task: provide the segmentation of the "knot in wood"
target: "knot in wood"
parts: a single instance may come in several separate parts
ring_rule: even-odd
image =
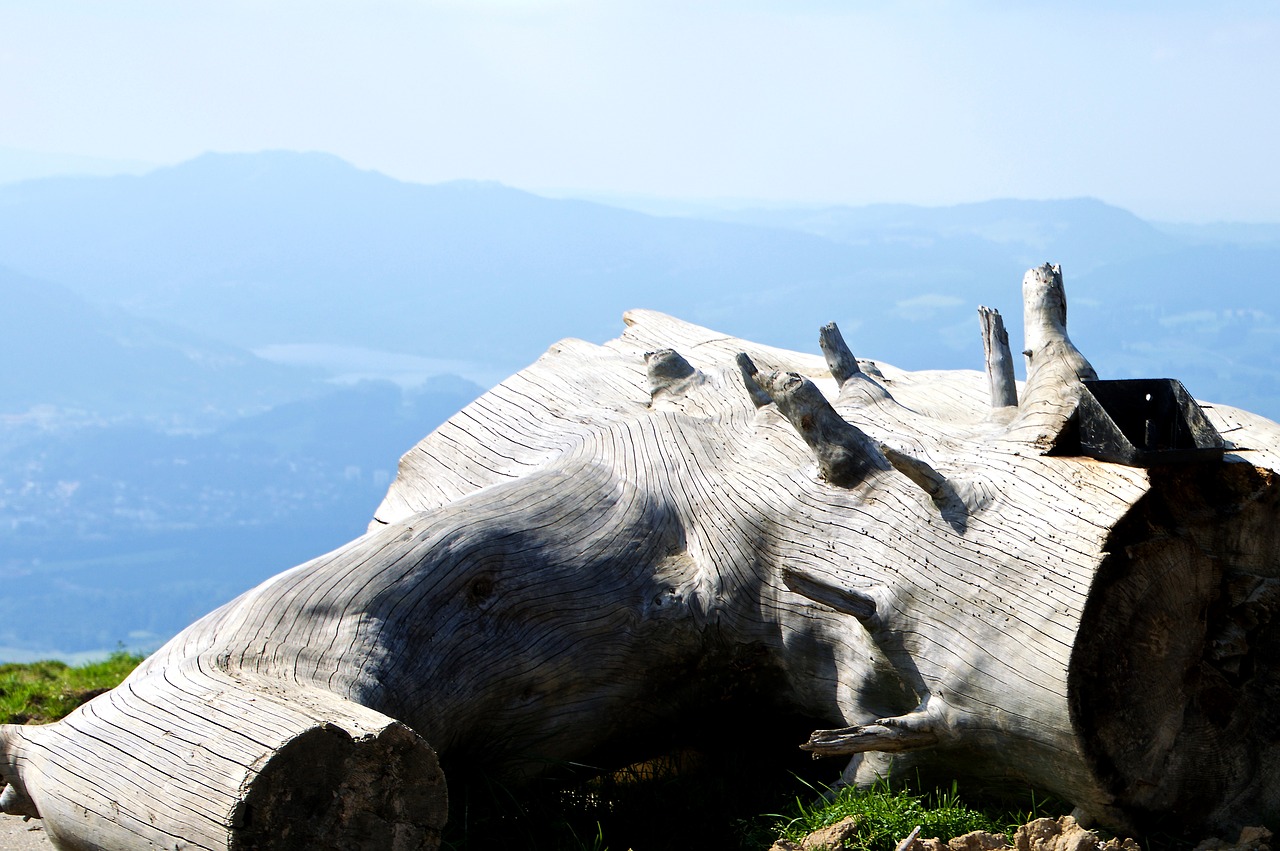
[[[495,592],[495,583],[489,576],[480,576],[471,581],[467,590],[467,602],[474,606],[482,605],[491,599]]]

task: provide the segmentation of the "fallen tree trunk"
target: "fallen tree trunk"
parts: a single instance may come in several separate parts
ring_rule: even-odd
[[[1192,463],[1160,464],[1138,468],[1084,457],[1078,408],[1096,374],[1066,336],[1061,272],[1046,265],[1025,278],[1028,379],[1020,395],[1010,384],[1003,327],[983,311],[989,376],[976,372],[908,373],[854,358],[834,326],[822,330],[823,359],[738,341],[655,313],[630,312],[624,336],[602,347],[569,340],[468,407],[407,454],[368,534],[329,555],[281,574],[186,629],[115,689],[53,726],[2,729],[5,812],[41,816],[59,848],[434,848],[445,811],[445,786],[433,752],[526,774],[550,760],[589,760],[620,740],[637,741],[713,697],[706,683],[751,666],[769,671],[770,698],[841,728],[814,734],[814,753],[851,755],[848,781],[923,771],[1025,782],[1063,797],[1110,826],[1231,828],[1280,815],[1280,768],[1275,745],[1280,586],[1276,424],[1227,408],[1207,411],[1228,441]],[[1139,424],[1157,434],[1157,411]]]

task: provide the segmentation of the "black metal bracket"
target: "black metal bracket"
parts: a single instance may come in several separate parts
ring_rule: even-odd
[[[1101,460],[1137,467],[1222,460],[1227,444],[1182,384],[1175,379],[1132,379],[1128,380],[1086,380],[1073,418],[1081,454]],[[1068,447],[1058,446],[1054,454],[1064,454]]]

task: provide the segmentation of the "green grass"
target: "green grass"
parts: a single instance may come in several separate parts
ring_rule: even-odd
[[[858,819],[852,846],[857,851],[890,851],[918,825],[921,838],[936,837],[944,841],[977,830],[1010,836],[1017,827],[1033,819],[1045,816],[1058,817],[1070,809],[1055,800],[1030,796],[1026,807],[1017,809],[997,808],[976,809],[963,802],[954,783],[949,790],[937,790],[924,794],[905,789],[891,789],[887,783],[880,783],[868,789],[845,788],[828,801],[815,788],[808,796],[796,799],[789,812],[776,816],[775,828],[778,835],[797,842],[813,831],[835,824],[849,817]]]
[[[27,664],[8,663],[0,665],[0,723],[45,723],[57,720],[91,698],[114,687],[142,661],[142,657],[119,651],[103,661],[73,667],[59,661],[45,661]]]

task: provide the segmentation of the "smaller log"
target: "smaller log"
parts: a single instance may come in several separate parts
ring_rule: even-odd
[[[21,816],[27,819],[41,817],[37,807],[28,795],[25,789],[18,786],[18,780],[15,775],[14,781],[6,784],[0,794],[0,812],[8,815]]]
[[[953,744],[960,738],[957,728],[957,716],[946,701],[934,694],[927,694],[915,709],[902,715],[878,719],[867,724],[832,730],[817,730],[812,733],[808,741],[800,746],[802,750],[812,753],[815,758],[830,756],[850,756],[868,753],[900,753],[930,749],[942,743]]]
[[[835,322],[831,322],[821,327],[819,334],[819,344],[832,375],[839,385],[843,385],[852,376],[861,372],[856,359],[847,345]]]
[[[755,379],[805,441],[817,458],[821,477],[828,482],[839,487],[852,488],[876,470],[887,470],[888,466],[874,441],[858,428],[844,420],[812,382],[793,372],[756,374]]]
[[[986,372],[990,390],[992,407],[996,409],[1018,406],[1017,390],[1012,358],[1007,332],[999,311],[985,306],[979,306],[978,310],[981,325]]]
[[[390,717],[323,690],[208,668],[170,669],[149,675],[135,674],[120,687],[88,703],[57,724],[34,726],[0,725],[0,778],[9,785],[0,801],[5,813],[41,817],[51,842],[58,848],[127,851],[142,848],[197,848],[219,851],[416,851],[436,848],[447,811],[447,789],[433,749],[413,730]]]

